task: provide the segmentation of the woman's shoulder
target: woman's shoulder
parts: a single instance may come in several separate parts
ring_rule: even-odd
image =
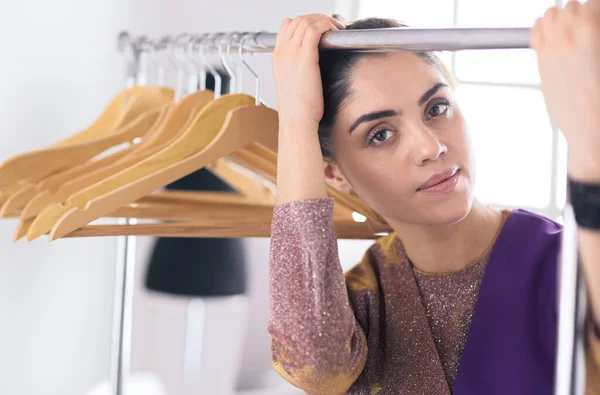
[[[523,279],[539,278],[540,273],[545,273],[544,277],[548,277],[548,284],[553,283],[556,273],[562,233],[562,225],[542,214],[518,208],[512,210],[495,242],[492,250],[488,269],[501,277],[506,272],[519,272]]]
[[[563,227],[560,223],[540,213],[533,212],[525,209],[518,208],[511,211],[505,223],[503,232],[508,234],[505,238],[514,240],[519,239],[529,244],[553,246],[559,245]]]
[[[526,209],[517,208],[510,211],[509,218],[515,219],[520,222],[528,226],[532,226],[539,229],[541,231],[549,233],[556,233],[562,231],[562,225],[558,222],[549,218],[549,217],[540,213],[533,212]]]
[[[351,289],[358,290],[364,289],[375,290],[378,288],[378,268],[383,261],[394,259],[398,257],[396,232],[392,232],[387,235],[378,238],[366,251],[360,261],[345,273],[346,282]]]

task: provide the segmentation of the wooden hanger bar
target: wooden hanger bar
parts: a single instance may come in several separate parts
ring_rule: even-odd
[[[239,223],[228,226],[212,226],[193,221],[182,222],[128,225],[88,225],[62,237],[92,237],[125,235],[132,236],[184,237],[233,238],[258,237],[270,237],[271,225],[270,220],[263,223]],[[346,222],[334,222],[337,238],[342,239],[375,239],[386,233],[386,229],[380,228],[366,229],[364,223]]]
[[[222,96],[209,104],[197,114],[198,121],[192,125],[171,145],[155,155],[73,196],[63,205],[50,206],[40,214],[33,223],[27,234],[29,241],[51,230],[50,239],[52,240],[83,226],[100,217],[144,196],[237,150],[257,139],[261,139],[269,145],[274,143],[268,140],[274,139],[276,145],[277,113],[263,106],[254,106],[255,98],[247,95],[236,94]]]
[[[83,162],[116,144],[128,141],[131,133],[120,128],[132,122],[135,123],[137,118],[150,110],[161,107],[172,101],[174,91],[161,88],[155,90],[145,91],[132,98],[128,105],[128,109],[116,122],[115,128],[104,129],[104,135],[94,135],[92,139],[70,144],[62,144],[45,149],[24,153],[8,159],[0,165],[0,189],[5,193],[13,193],[18,191],[22,182],[37,182],[48,176]],[[117,133],[111,134],[114,129]]]
[[[22,183],[18,189],[0,207],[0,218],[4,217],[25,207],[30,200],[45,189],[56,190],[64,183],[77,178],[78,175],[85,174],[106,167],[107,162],[119,159],[128,149],[124,149],[107,157],[93,161],[87,160],[92,158],[106,150],[124,143],[130,143],[152,130],[152,128],[167,110],[167,106],[145,112],[128,124],[106,137],[71,145],[53,148],[47,151],[38,151],[39,166],[48,166],[47,172],[60,168],[67,169],[35,182],[38,177],[30,177],[27,182]],[[69,163],[72,167],[69,170]]]
[[[76,178],[72,178],[53,191],[43,191],[29,201],[21,213],[21,217],[14,236],[15,241],[25,236],[33,222],[34,218],[50,205],[64,202],[70,196],[100,181],[109,176],[127,168],[158,152],[174,140],[196,114],[201,109],[214,99],[213,91],[197,91],[183,98],[169,109],[162,122],[157,126],[157,130],[151,132],[147,139],[145,134],[140,143],[130,149],[124,157],[114,160],[102,167]]]

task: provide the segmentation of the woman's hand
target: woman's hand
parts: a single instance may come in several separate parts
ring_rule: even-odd
[[[324,15],[313,14],[284,20],[277,35],[276,45],[272,57],[272,64],[278,100],[279,125],[276,204],[280,205],[292,201],[327,197],[326,185],[323,167],[323,162],[318,135],[318,126],[323,114],[323,96],[318,47],[322,34],[331,30],[344,29],[343,25],[332,18]]]
[[[276,44],[272,57],[272,65],[276,86],[280,121],[303,125],[317,126],[323,116],[323,97],[321,77],[320,73],[318,45],[323,34],[328,31],[344,29],[344,25],[329,16],[318,14],[312,14],[293,18],[285,18],[277,35]]]
[[[568,2],[564,9],[552,8],[548,9],[543,17],[539,18],[532,29],[532,46],[537,54],[542,89],[550,118],[563,133],[568,143],[568,171],[570,176],[581,181],[600,181],[600,0],[589,0],[584,4],[574,1]]]

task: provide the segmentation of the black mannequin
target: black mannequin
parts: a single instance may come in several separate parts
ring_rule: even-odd
[[[228,296],[244,294],[246,290],[246,267],[244,259],[242,240],[238,239],[196,238],[159,238],[154,247],[147,270],[145,284],[148,289],[156,291],[185,296],[205,297],[210,296]],[[231,187],[204,168],[166,186],[168,190],[207,191],[235,191]],[[228,92],[229,86],[229,79],[226,74],[220,73],[222,77],[222,92]],[[214,78],[209,74],[207,82],[207,89],[214,90]]]

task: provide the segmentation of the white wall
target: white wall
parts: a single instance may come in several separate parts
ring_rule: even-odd
[[[115,240],[111,239],[64,240],[50,244],[44,238],[33,243],[21,242],[14,245],[11,240],[16,221],[1,220],[0,225],[0,311],[2,315],[0,329],[0,393],[14,395],[52,394],[61,395],[79,395],[107,375],[108,370]],[[118,0],[83,2],[71,0],[50,1],[3,1],[0,24],[0,161],[23,151],[41,148],[86,126],[122,85],[122,64],[115,50],[115,36],[126,23],[126,13],[121,12]]]
[[[121,89],[124,73],[122,60],[116,49],[116,35],[125,28],[134,34],[157,35],[221,30],[276,30],[282,17],[311,12],[333,12],[336,5],[345,4],[343,0],[307,0],[295,2],[271,0],[229,1],[226,7],[218,7],[219,2],[172,0],[131,0],[127,3],[114,0],[93,1],[57,0],[50,2],[41,0],[5,1],[0,14],[0,47],[3,51],[0,62],[0,162],[18,153],[44,147],[83,128],[93,120],[111,97]],[[81,395],[100,381],[108,378],[115,250],[115,238],[67,239],[49,243],[43,238],[32,243],[25,242],[11,243],[16,220],[1,220],[0,225],[0,311],[2,315],[0,330],[0,394],[21,395]],[[268,317],[267,272],[268,239],[248,241],[252,317],[244,350],[240,386],[248,388],[263,385],[272,379],[277,382],[270,367],[266,325]],[[148,324],[166,322],[176,335],[183,327],[184,301],[147,295],[138,283],[135,309],[133,370],[145,370],[150,364],[146,357],[150,350],[164,350],[170,342],[182,342],[181,338],[161,338],[161,327],[153,328],[155,336],[148,335]],[[271,81],[268,57],[253,60],[264,79],[263,96],[267,103],[276,105]],[[138,277],[141,278],[151,239],[142,237],[139,241]],[[172,390],[177,389],[177,365],[161,373]],[[356,260],[356,252],[351,252],[345,261]],[[170,357],[159,353],[157,359]],[[356,251],[365,250],[362,244]]]

